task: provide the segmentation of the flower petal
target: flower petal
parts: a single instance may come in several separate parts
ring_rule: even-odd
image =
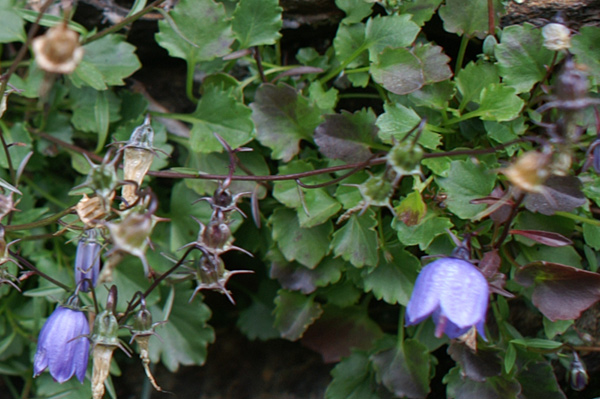
[[[463,260],[451,258],[446,258],[443,266],[436,275],[441,281],[440,304],[442,313],[453,323],[460,329],[470,327],[484,321],[487,309],[489,292],[488,283],[479,270],[469,262]]]
[[[407,306],[406,313],[406,325],[413,325],[419,323],[431,315],[440,305],[440,296],[442,285],[437,275],[438,273],[437,269],[442,259],[431,263],[423,268],[416,281],[411,298]]]

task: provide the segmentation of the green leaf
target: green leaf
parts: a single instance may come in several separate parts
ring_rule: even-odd
[[[495,65],[488,63],[483,63],[477,64],[471,61],[467,66],[459,71],[455,79],[457,87],[461,94],[462,98],[459,107],[462,110],[471,102],[479,103],[483,89],[491,85],[500,83],[500,79],[497,72]]]
[[[334,0],[337,7],[345,12],[346,16],[340,23],[345,24],[351,25],[352,24],[361,22],[364,18],[370,15],[372,11],[373,4],[369,2],[362,0]]]
[[[385,249],[389,251],[389,259],[384,256],[382,261],[374,268],[363,269],[362,273],[364,280],[364,288],[365,292],[373,292],[374,296],[379,300],[383,300],[391,305],[400,304],[404,306],[408,304],[420,266],[420,261],[414,256],[397,245],[392,248],[388,247]]]
[[[197,295],[193,302],[188,303],[193,292],[191,289],[184,289],[180,286],[175,287],[161,286],[160,288],[162,301],[149,308],[153,316],[154,321],[168,320],[167,323],[157,328],[157,333],[161,335],[162,341],[152,335],[150,339],[149,351],[152,362],[158,362],[159,358],[169,371],[174,372],[182,365],[203,365],[206,359],[208,344],[213,343],[215,339],[214,330],[206,323],[211,316],[211,311],[201,300],[201,295]]]
[[[425,80],[420,59],[410,51],[403,48],[386,48],[378,57],[377,61],[371,64],[370,73],[375,81],[391,92],[400,95],[407,94],[417,90],[425,84]]]
[[[264,145],[273,150],[272,157],[288,163],[299,151],[299,144],[301,139],[311,139],[314,130],[320,122],[320,110],[310,105],[307,99],[298,93],[292,87],[285,85],[262,84],[258,89],[255,96],[255,100],[250,106],[252,110],[252,118],[256,126],[258,140]]]
[[[403,222],[395,218],[392,223],[392,227],[397,231],[399,241],[407,246],[415,245],[419,245],[420,249],[424,250],[429,247],[434,238],[440,235],[446,234],[446,229],[453,227],[453,223],[448,218],[437,216],[435,212],[430,210],[422,220],[420,224],[413,226],[408,226]]]
[[[518,93],[527,92],[546,75],[546,67],[551,64],[555,52],[546,49],[543,45],[543,37],[540,29],[530,24],[526,23],[522,25],[515,25],[506,27],[502,32],[501,41],[495,48],[495,55],[498,61],[498,68],[505,84],[516,89]]]
[[[512,120],[518,117],[524,105],[524,101],[516,94],[516,89],[499,84],[493,84],[483,89],[480,100],[480,107],[475,112],[483,120],[490,120],[499,122]]]
[[[169,228],[170,232],[169,236],[170,242],[170,251],[174,252],[184,245],[190,242],[196,241],[200,227],[197,222],[193,220],[192,216],[204,221],[208,221],[212,212],[207,203],[203,202],[193,205],[193,202],[197,200],[198,196],[191,190],[187,188],[184,181],[180,181],[173,186],[171,193],[171,208]]]
[[[457,160],[451,163],[449,174],[447,178],[436,178],[437,183],[445,191],[448,196],[446,202],[448,209],[461,219],[470,219],[485,209],[485,205],[476,205],[470,204],[471,200],[484,197],[489,195],[494,187],[496,179],[495,175],[481,164],[476,165],[470,160],[461,161]]]
[[[109,34],[84,46],[85,53],[82,62],[75,71],[75,74],[81,78],[81,74],[90,70],[77,71],[85,63],[91,64],[101,75],[104,84],[111,86],[120,86],[125,84],[124,79],[130,76],[142,66],[135,54],[136,47],[126,42],[124,36],[115,34]]]
[[[406,134],[421,122],[421,117],[412,109],[398,103],[393,104],[385,102],[384,107],[385,112],[377,118],[376,124],[379,129],[378,135],[382,141],[391,142],[392,136],[397,140],[402,140]],[[418,143],[424,147],[430,149],[436,149],[441,143],[441,135],[430,131],[427,124],[419,137]]]
[[[598,251],[600,248],[600,227],[587,223],[583,223],[583,234],[586,244]]]
[[[411,20],[419,26],[423,26],[425,22],[429,21],[438,8],[442,1],[443,0],[420,0],[417,2],[400,2],[399,13],[400,15],[407,14],[411,14]]]
[[[596,82],[600,82],[600,57],[598,57],[600,49],[600,29],[595,26],[584,26],[580,28],[579,33],[571,38],[571,47],[569,51],[576,55],[577,62],[586,66],[593,75]]]
[[[264,340],[279,338],[279,331],[274,327],[275,317],[273,313],[275,307],[274,300],[277,290],[277,283],[272,280],[262,280],[259,287],[257,295],[253,300],[250,306],[240,311],[237,323],[238,328],[251,340],[259,339]]]
[[[351,280],[344,280],[320,290],[319,293],[323,294],[327,299],[327,303],[333,305],[344,308],[346,307],[355,305],[364,293],[362,289],[359,289]]]
[[[375,393],[374,383],[368,356],[365,352],[359,351],[354,351],[350,356],[345,358],[332,370],[331,374],[333,378],[325,393],[325,399],[380,399],[380,396]]]
[[[270,250],[268,256],[272,260],[270,273],[270,277],[277,279],[283,288],[293,291],[299,291],[306,295],[312,293],[319,287],[323,287],[338,282],[342,276],[342,272],[345,268],[345,264],[341,259],[326,258],[317,265],[315,269],[309,269],[295,262],[289,263],[278,250],[275,248]]]
[[[408,97],[415,106],[428,108],[442,111],[447,109],[449,101],[455,96],[455,81],[447,80],[445,81],[439,82],[424,86],[420,89],[409,94]]]
[[[473,0],[466,3],[461,0],[446,0],[445,4],[439,9],[439,15],[444,22],[444,29],[448,32],[456,33],[459,35],[476,36],[482,40],[489,32],[488,0]],[[494,0],[494,9],[495,17],[499,19],[500,13],[503,9],[501,1]]]
[[[24,123],[18,122],[10,127],[10,130],[4,129],[2,133],[4,139],[8,146],[7,151],[8,149],[13,167],[17,168],[25,158],[33,149],[31,136],[26,128]],[[0,168],[9,169],[8,160],[6,156],[6,153],[3,149],[0,153]],[[15,143],[20,143],[16,145]]]
[[[429,383],[430,379],[430,357],[428,349],[416,339],[408,339],[403,342],[401,346],[395,346],[384,350],[370,357],[377,374],[377,379],[397,397],[421,398],[425,398],[430,391]]]
[[[14,9],[2,7],[0,10],[0,26],[3,26],[0,30],[0,43],[21,42],[25,42],[27,38],[24,28],[25,21],[21,17],[18,12]]]
[[[166,18],[158,22],[159,31],[156,35],[156,40],[159,45],[167,50],[172,57],[181,58],[188,62],[188,68],[193,68],[198,62],[210,60],[216,57],[221,57],[230,52],[230,46],[234,40],[231,24],[227,17],[223,4],[208,0],[181,0],[169,14],[171,18]]]
[[[369,50],[369,57],[371,61],[377,60],[378,56],[387,48],[395,49],[410,46],[413,42],[421,29],[411,20],[411,15],[392,15],[384,17],[378,16],[367,21],[365,29],[365,42]]]
[[[374,211],[369,209],[362,215],[352,214],[344,226],[334,233],[331,243],[331,247],[336,257],[341,257],[356,267],[362,267],[366,265],[372,266],[376,266],[379,260],[378,253],[378,240],[375,228],[377,224]]]
[[[300,293],[288,291],[283,289],[278,291],[278,296],[275,300],[275,327],[280,331],[281,337],[293,341],[297,340],[302,337],[307,328],[321,315],[323,311],[320,304],[314,302],[314,296],[306,296]]]
[[[538,349],[551,350],[559,348],[563,345],[561,342],[553,341],[544,339],[536,338],[522,338],[518,339],[514,339],[509,342],[516,345],[523,346],[527,348],[534,348]]]
[[[545,317],[544,316],[543,321],[544,331],[547,338],[551,340],[555,337],[564,333],[568,328],[574,324],[574,320],[560,320],[552,321]]]
[[[67,76],[69,80],[75,87],[80,88],[88,86],[96,90],[106,90],[107,88],[104,77],[98,68],[92,63],[85,60],[85,57],[78,65],[73,73]]]
[[[300,227],[295,211],[283,208],[279,208],[273,214],[270,219],[273,232],[273,239],[287,260],[291,262],[295,260],[310,269],[314,269],[325,255],[329,252],[329,237],[333,229],[332,223],[328,222],[312,228],[304,228]]]
[[[344,63],[347,62],[346,68],[356,68],[362,66],[367,65],[369,61],[368,54],[366,51],[368,47],[365,42],[365,24],[361,23],[350,25],[340,25],[334,39],[334,47],[336,56],[340,63]]]
[[[341,204],[329,194],[325,188],[309,189],[302,188],[294,181],[288,180],[274,183],[273,196],[279,201],[288,207],[296,209],[298,216],[300,226],[305,228],[317,226],[325,222],[334,215],[341,209]],[[299,173],[314,170],[312,165],[304,161],[293,161],[279,168],[279,174],[286,174]],[[327,180],[323,177],[312,177],[301,180],[306,184],[317,184]]]
[[[504,360],[504,368],[506,373],[509,374],[512,370],[515,364],[516,359],[517,355],[516,349],[514,345],[509,343],[506,352]]]
[[[71,87],[69,91],[69,97],[72,103],[72,107],[73,115],[70,121],[76,129],[86,132],[90,132],[101,133],[96,118],[96,112],[97,104],[103,101],[99,98],[104,95],[108,108],[104,111],[108,113],[109,118],[106,122],[115,122],[119,120],[120,116],[121,101],[112,91],[108,91],[104,94],[90,87],[85,87],[79,88]]]
[[[240,43],[240,48],[246,48],[261,45],[274,45],[281,36],[280,31],[282,24],[282,8],[278,6],[278,0],[241,0],[237,5],[233,14],[232,27],[234,33],[237,39]]]
[[[190,142],[192,150],[200,153],[221,152],[225,150],[213,133],[217,133],[234,149],[247,143],[253,139],[254,125],[251,117],[252,111],[246,106],[235,98],[230,90],[224,90],[215,86],[208,86],[205,90],[197,106],[196,111],[185,119],[193,124],[190,133]]]

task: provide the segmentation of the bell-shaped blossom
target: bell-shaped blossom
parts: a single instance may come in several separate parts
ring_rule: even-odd
[[[49,369],[50,374],[57,382],[62,383],[68,380],[74,375],[83,383],[88,363],[89,349],[89,342],[87,336],[89,332],[89,324],[84,312],[59,305],[43,326],[38,339],[38,345],[34,360],[34,377],[40,375],[44,370]]]
[[[489,294],[488,282],[478,269],[471,263],[465,260],[451,257],[437,260],[424,267],[418,277],[410,300],[406,310],[406,325],[413,325],[421,322],[431,315],[436,325],[436,336],[440,337],[444,333],[450,338],[456,338],[466,333],[474,326],[485,340],[484,328]]]

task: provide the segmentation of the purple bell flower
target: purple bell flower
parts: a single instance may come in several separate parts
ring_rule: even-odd
[[[82,384],[87,370],[89,351],[89,341],[85,335],[89,335],[89,325],[86,315],[80,310],[76,310],[62,306],[58,306],[48,319],[42,328],[38,340],[38,345],[34,360],[34,378],[48,368],[51,375],[57,382],[62,383],[69,380],[74,374]]]
[[[80,291],[84,292],[88,292],[90,288],[90,282],[95,286],[98,277],[100,265],[100,253],[102,246],[96,239],[97,232],[91,229],[84,233],[84,237],[79,240],[77,247],[75,262],[75,280],[77,284],[80,284]],[[85,279],[89,280],[82,283],[80,282]]]
[[[407,326],[418,324],[430,316],[432,316],[436,326],[435,336],[440,337],[444,332],[451,340],[466,333],[474,326],[483,338],[487,340],[485,336],[484,329],[489,293],[488,282],[478,269],[471,263],[462,259],[450,257],[436,260],[424,267],[418,277],[410,300],[407,306],[405,319]]]

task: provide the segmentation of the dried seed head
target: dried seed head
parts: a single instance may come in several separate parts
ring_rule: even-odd
[[[124,179],[136,182],[137,186],[130,184],[124,186],[122,192],[122,196],[129,206],[133,204],[138,198],[136,193],[137,189],[141,184],[153,161],[155,153],[153,147],[154,130],[151,126],[149,117],[147,117],[143,124],[137,127],[133,132],[129,140],[124,147]]]
[[[554,51],[565,50],[570,48],[570,29],[566,26],[562,24],[558,23],[549,23],[542,28],[542,34],[544,38],[544,42],[543,45],[548,49]]]
[[[48,72],[65,74],[69,74],[73,72],[83,57],[84,51],[79,42],[79,34],[74,31],[70,30],[66,24],[60,24],[51,28],[43,35],[33,40],[32,45],[36,61],[40,68]]]
[[[544,190],[544,183],[550,175],[549,169],[550,155],[534,151],[530,151],[522,155],[512,164],[506,168],[500,170],[514,186],[526,192],[533,193],[542,193]]]
[[[110,211],[110,203],[100,196],[89,197],[85,194],[83,194],[83,198],[76,204],[76,211],[80,219],[85,225],[86,229],[92,228],[100,226],[100,222],[107,216]]]

